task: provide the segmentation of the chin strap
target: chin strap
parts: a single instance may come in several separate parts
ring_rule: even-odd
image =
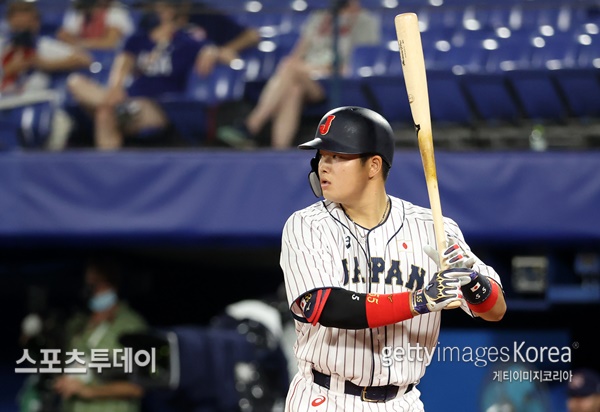
[[[316,197],[320,197],[323,195],[320,183],[320,179],[318,173],[318,166],[320,158],[320,154],[318,150],[316,155],[310,162],[311,167],[311,171],[309,172],[308,177],[309,183],[312,190]]]

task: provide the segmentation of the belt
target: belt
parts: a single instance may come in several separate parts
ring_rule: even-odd
[[[399,387],[395,385],[378,386],[364,387],[356,385],[349,381],[344,381],[344,393],[360,397],[362,401],[369,402],[385,402],[396,398],[399,394]],[[331,377],[313,369],[312,368],[313,380],[316,384],[330,390],[330,385]],[[410,392],[413,388],[415,384],[409,384],[403,394]]]

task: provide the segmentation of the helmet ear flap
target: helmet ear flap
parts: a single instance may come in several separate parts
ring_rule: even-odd
[[[320,154],[317,150],[316,156],[310,161],[311,169],[308,176],[309,183],[312,190],[316,197],[320,197],[323,195],[322,190],[320,183],[320,179],[318,173],[318,166],[320,158]]]

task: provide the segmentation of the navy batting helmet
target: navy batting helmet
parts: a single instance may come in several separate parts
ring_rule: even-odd
[[[312,149],[321,150],[344,154],[376,154],[381,156],[383,161],[391,168],[394,152],[394,133],[389,123],[383,116],[372,110],[365,108],[353,106],[344,106],[332,110],[325,114],[320,121],[314,139],[297,147],[308,150]],[[318,164],[319,158],[318,154],[311,161],[311,171],[309,175],[309,180],[312,189],[317,197],[322,196],[318,174]]]

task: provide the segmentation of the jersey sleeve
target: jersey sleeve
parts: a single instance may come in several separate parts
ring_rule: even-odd
[[[298,304],[298,299],[307,292],[322,288],[335,287],[342,287],[341,281],[336,278],[335,260],[330,246],[318,221],[308,219],[299,213],[295,213],[289,218],[284,227],[282,237],[282,249],[280,259],[280,264],[283,272],[287,298],[290,309],[296,318],[304,318],[303,312]]]
[[[477,256],[473,253],[470,247],[465,240],[462,232],[457,224],[453,219],[445,218],[445,227],[448,236],[456,238],[459,244],[465,252],[468,252],[475,260],[473,269],[479,273],[487,276],[494,280],[502,289],[502,283],[500,277],[493,267],[490,266],[485,263]],[[465,312],[472,316],[473,315],[466,303],[463,300],[461,307]]]

